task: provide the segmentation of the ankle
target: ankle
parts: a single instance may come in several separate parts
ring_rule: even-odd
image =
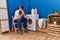
[[[22,30],[18,30],[18,34],[21,35],[23,35]]]

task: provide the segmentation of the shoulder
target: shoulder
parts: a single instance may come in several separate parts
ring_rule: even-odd
[[[19,11],[20,10],[16,10],[15,13],[18,13]]]
[[[18,15],[19,11],[20,10],[16,10],[15,13],[15,15]]]

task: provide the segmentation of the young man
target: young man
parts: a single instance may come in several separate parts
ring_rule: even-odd
[[[18,33],[22,35],[22,29],[21,31],[22,25],[21,23],[23,23],[24,31],[27,32],[27,19],[24,12],[24,7],[22,6],[20,6],[19,10],[17,10],[15,11],[14,22],[17,23],[19,28]]]

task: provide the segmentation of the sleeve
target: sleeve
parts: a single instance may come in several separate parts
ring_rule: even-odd
[[[15,13],[15,15],[19,15],[19,10],[16,10]]]

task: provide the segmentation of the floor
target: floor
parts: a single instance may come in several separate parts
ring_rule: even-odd
[[[60,36],[47,34],[48,33],[38,32],[29,31],[28,33],[24,33],[23,35],[19,35],[14,33],[8,33],[1,35],[0,36],[0,40],[60,40]]]

